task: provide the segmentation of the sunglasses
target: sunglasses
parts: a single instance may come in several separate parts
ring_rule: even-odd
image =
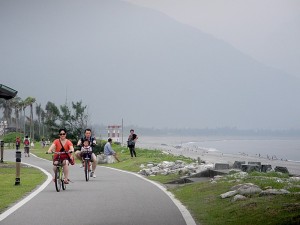
[[[61,135],[66,135],[66,133],[61,133],[58,135],[63,136]]]

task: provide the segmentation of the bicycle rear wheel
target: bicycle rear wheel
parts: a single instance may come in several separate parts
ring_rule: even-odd
[[[84,168],[86,181],[89,181],[89,174],[90,176],[89,171],[89,160],[87,159],[85,159],[85,161],[84,165],[85,163]]]
[[[59,192],[60,192],[61,188],[61,181],[60,174],[61,170],[60,172],[61,168],[60,167],[56,167],[55,176],[55,183],[56,191]]]

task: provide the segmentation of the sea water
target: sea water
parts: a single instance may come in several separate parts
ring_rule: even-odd
[[[200,152],[201,150],[208,151],[214,151],[226,154],[245,154],[251,156],[257,156],[265,158],[274,159],[293,161],[300,162],[300,139],[294,138],[252,138],[254,137],[244,138],[246,137],[241,138],[207,137],[172,137],[168,136],[162,137],[145,137],[139,136],[139,143],[148,142],[148,144],[164,144],[181,147],[189,147],[198,149]]]
[[[185,142],[181,144],[184,146],[196,146],[200,149],[205,149],[209,151],[219,151],[225,154],[245,154],[251,156],[257,156],[272,159],[278,159],[283,160],[296,161],[300,162],[300,140],[296,139],[256,139],[228,140],[225,139],[221,140],[209,140],[194,142]]]

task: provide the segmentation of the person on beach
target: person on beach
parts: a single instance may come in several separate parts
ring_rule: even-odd
[[[69,163],[74,164],[74,159],[71,153],[74,152],[74,148],[72,142],[66,138],[67,133],[65,128],[61,128],[63,129],[59,129],[59,138],[54,140],[52,144],[49,148],[47,152],[48,153],[50,154],[54,152],[68,152],[60,155],[61,159],[63,159],[63,169],[65,177],[64,179],[64,183],[68,184],[69,182]],[[55,173],[57,162],[58,164],[58,154],[54,154],[53,161],[53,169],[54,173]]]
[[[84,140],[89,140],[91,148],[92,146],[93,148],[96,144],[96,140],[92,135],[91,129],[85,129],[84,136],[78,141],[77,146],[78,146],[82,147],[83,145]],[[96,170],[97,163],[97,159],[95,154],[93,152],[91,156],[92,166],[92,170],[90,176],[94,178],[96,178],[95,170]],[[82,154],[81,150],[77,150],[75,153],[76,158],[82,161],[80,167],[83,167]]]
[[[107,156],[112,156],[110,155],[114,156],[115,160],[116,159],[119,163],[120,161],[117,156],[116,152],[112,149],[111,144],[112,144],[112,140],[110,137],[104,147],[104,154]]]
[[[136,158],[135,144],[138,138],[139,137],[135,134],[133,129],[130,130],[130,135],[129,135],[127,143],[127,147],[129,148],[131,157],[132,159],[134,155]]]

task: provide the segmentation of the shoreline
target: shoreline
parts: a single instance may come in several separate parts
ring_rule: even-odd
[[[260,162],[265,165],[271,165],[273,170],[276,166],[285,167],[288,169],[289,173],[293,175],[300,176],[300,162],[277,159],[268,158],[259,156],[250,156],[244,153],[234,154],[229,154],[223,153],[217,150],[211,149],[202,149],[196,148],[192,146],[183,146],[179,144],[173,143],[164,138],[148,137],[143,137],[143,140],[139,139],[136,145],[137,148],[142,148],[152,150],[161,150],[167,153],[175,155],[181,155],[192,158],[197,160],[199,156],[201,161],[205,161],[205,164],[226,163],[232,166],[235,161],[245,161],[246,165],[249,162]]]

